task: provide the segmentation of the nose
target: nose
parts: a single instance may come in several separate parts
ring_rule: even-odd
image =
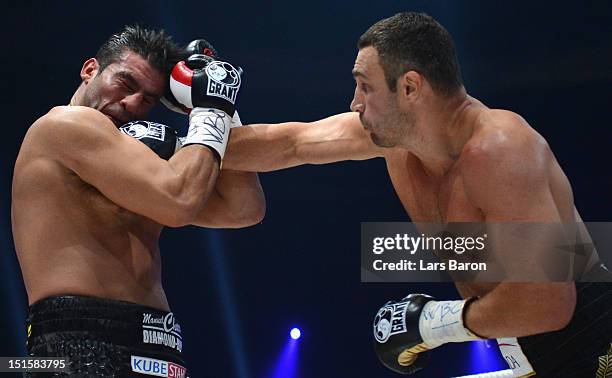
[[[358,89],[356,86],[353,99],[351,102],[350,107],[351,111],[361,113],[363,113],[365,106],[363,103],[363,100],[359,93]]]
[[[132,114],[139,114],[143,112],[144,104],[143,106],[144,97],[142,93],[137,92],[129,95],[123,98],[120,102],[123,107],[127,111]]]

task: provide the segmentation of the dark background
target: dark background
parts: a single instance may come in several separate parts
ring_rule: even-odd
[[[55,105],[67,104],[79,82],[79,69],[106,38],[127,23],[137,22],[167,29],[181,44],[202,36],[212,42],[221,53],[246,69],[238,108],[244,123],[271,123],[295,120],[310,121],[347,110],[355,87],[350,73],[356,53],[356,39],[374,22],[404,10],[426,11],[440,21],[454,36],[468,93],[489,105],[518,112],[547,139],[572,184],[577,207],[586,221],[610,220],[612,184],[610,170],[612,55],[612,3],[605,1],[570,2],[544,1],[375,1],[358,0],[333,3],[325,1],[286,2],[276,1],[173,1],[23,2],[5,5],[2,24],[2,121],[0,188],[0,356],[17,356],[25,353],[23,323],[27,302],[13,247],[10,224],[10,193],[12,169],[23,136],[31,123]],[[302,167],[260,175],[267,198],[267,217],[260,225],[242,230],[167,229],[161,238],[165,286],[172,307],[181,321],[186,339],[184,350],[193,377],[270,377],[294,324],[301,326],[304,334],[298,345],[297,374],[284,377],[394,377],[377,362],[371,343],[371,320],[379,305],[412,292],[425,292],[446,300],[458,296],[452,286],[427,284],[360,284],[359,233],[361,221],[408,221],[391,185],[382,159]],[[446,377],[484,371],[482,366],[473,366],[470,345],[449,345],[434,351],[431,366],[418,377]],[[150,118],[182,127],[187,120],[160,107]],[[497,359],[491,364],[504,368]]]

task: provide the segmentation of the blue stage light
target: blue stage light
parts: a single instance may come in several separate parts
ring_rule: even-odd
[[[290,334],[291,338],[295,340],[299,339],[301,336],[301,332],[299,328],[293,328],[292,330],[291,328]]]
[[[300,344],[294,336],[295,331],[300,331],[296,328],[293,328],[290,333],[292,337],[286,340],[284,348],[277,361],[272,374],[267,377],[274,378],[297,378],[298,370],[297,372],[298,358],[298,345]]]
[[[479,340],[470,342],[470,355],[471,353],[470,369],[472,374],[479,373],[483,373],[501,370],[508,367],[500,353],[495,341],[493,340]]]

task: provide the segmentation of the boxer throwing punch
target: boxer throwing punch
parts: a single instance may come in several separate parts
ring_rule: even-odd
[[[356,85],[350,113],[337,115],[311,123],[292,122],[275,125],[251,125],[233,133],[224,167],[250,171],[269,171],[305,164],[320,164],[344,160],[359,160],[384,157],[393,186],[413,222],[504,222],[508,221],[570,223],[582,221],[575,207],[571,186],[545,140],[519,115],[509,111],[489,108],[468,94],[463,84],[452,38],[442,26],[428,15],[409,12],[379,21],[361,36],[353,72]],[[384,365],[398,373],[411,374],[425,367],[428,351],[449,342],[463,342],[483,338],[498,338],[504,354],[516,376],[561,377],[594,377],[608,353],[612,339],[612,292],[608,284],[577,284],[573,282],[491,283],[456,282],[456,286],[463,299],[438,301],[426,295],[412,294],[400,301],[387,303],[376,315],[373,329],[377,355]],[[427,316],[444,312],[447,316]],[[390,324],[403,325],[391,329]]]

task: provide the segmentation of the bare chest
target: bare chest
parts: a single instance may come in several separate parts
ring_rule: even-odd
[[[152,220],[118,206],[93,187],[77,178],[72,182],[74,194],[72,201],[72,206],[78,217],[82,219],[84,223],[89,223],[88,228],[95,239],[104,244],[112,250],[130,250],[136,253],[148,253],[157,249],[157,241],[162,227]]]
[[[390,177],[395,190],[406,211],[413,222],[473,222],[485,220],[481,211],[472,204],[467,197],[465,192],[462,178],[458,167],[452,168],[447,175],[441,178],[434,178],[427,174],[418,159],[408,152],[399,156],[387,157],[387,165]]]
[[[29,239],[37,237],[43,238],[48,249],[50,240],[79,240],[78,244],[93,247],[99,246],[107,250],[125,251],[131,249],[136,241],[146,249],[155,249],[161,226],[146,218],[117,206],[95,188],[82,181],[78,176],[53,162],[40,160],[22,165],[16,169],[13,194],[13,218],[20,226],[17,231],[30,235]]]

